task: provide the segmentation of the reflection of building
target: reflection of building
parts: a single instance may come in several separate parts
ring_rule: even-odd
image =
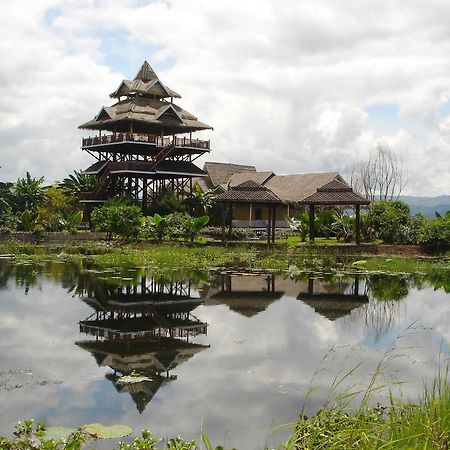
[[[205,303],[206,305],[225,304],[232,310],[247,317],[251,317],[261,312],[266,310],[269,305],[276,300],[280,299],[283,295],[283,291],[277,291],[275,287],[275,274],[242,274],[235,276],[228,274],[220,274],[216,279],[208,294],[208,298]]]
[[[352,310],[370,302],[366,293],[366,286],[364,289],[364,293],[360,295],[360,287],[359,276],[355,275],[353,284],[342,282],[335,287],[335,292],[325,292],[324,286],[321,286],[320,281],[315,279],[314,275],[310,274],[308,278],[307,292],[300,292],[298,296],[299,300],[313,308],[319,314],[332,321],[350,314]]]
[[[113,382],[118,392],[126,392],[130,394],[140,412],[144,410],[161,385],[176,378],[169,372],[208,346],[188,342],[191,337],[207,333],[207,325],[192,314],[192,310],[202,303],[202,299],[194,296],[190,282],[175,282],[157,281],[143,276],[140,283],[134,286],[101,286],[83,300],[96,310],[87,320],[79,321],[81,333],[95,337],[95,340],[80,341],[75,344],[91,353],[99,366],[107,366],[115,371],[106,377]],[[137,374],[146,378],[137,382],[129,383],[121,383],[121,376]]]

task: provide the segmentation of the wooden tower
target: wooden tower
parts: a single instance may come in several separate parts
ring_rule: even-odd
[[[123,80],[110,97],[118,100],[114,105],[102,108],[95,118],[79,126],[80,129],[98,130],[98,136],[83,138],[82,149],[92,155],[97,161],[83,172],[97,177],[96,187],[90,192],[82,193],[81,201],[93,206],[102,204],[112,195],[128,195],[141,203],[144,214],[152,198],[158,195],[162,190],[170,189],[179,197],[185,197],[192,194],[192,179],[206,174],[192,162],[210,150],[210,142],[192,138],[192,132],[213,128],[201,122],[194,116],[173,103],[173,98],[180,98],[180,95],[163,84],[146,60],[133,80]]]

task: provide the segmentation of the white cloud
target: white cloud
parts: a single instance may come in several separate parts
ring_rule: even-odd
[[[420,2],[343,0],[338,3],[330,0],[311,1],[235,0],[184,0],[141,2],[111,0],[55,1],[10,3],[2,10],[0,44],[4,61],[0,74],[2,157],[3,174],[12,179],[28,169],[51,178],[58,178],[90,161],[78,148],[80,135],[75,126],[94,116],[103,104],[109,104],[108,93],[114,89],[122,77],[132,77],[145,57],[165,69],[158,72],[164,82],[183,95],[180,104],[214,127],[210,159],[255,164],[260,168],[285,173],[342,169],[357,159],[364,158],[381,138],[402,156],[409,173],[408,192],[412,194],[450,193],[448,120],[439,121],[438,111],[450,97],[450,33],[446,21],[450,8],[444,1]],[[420,124],[382,136],[368,124],[366,105],[378,103],[398,104],[400,116]],[[109,48],[104,36],[105,32],[123,34],[123,60],[131,63],[125,74],[119,74],[108,57],[108,51],[117,56],[120,47]],[[148,54],[136,55],[136,46],[148,49]]]

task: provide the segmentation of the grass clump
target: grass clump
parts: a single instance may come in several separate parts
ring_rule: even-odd
[[[442,450],[450,448],[450,391],[447,369],[443,377],[440,373],[430,386],[425,386],[422,397],[417,403],[406,403],[395,401],[391,394],[389,406],[377,405],[373,407],[365,407],[364,398],[361,404],[353,413],[344,411],[341,407],[335,408],[327,406],[321,409],[313,416],[309,418],[303,413],[294,426],[294,430],[284,447],[289,450],[314,449],[347,449],[351,448],[368,449],[431,449]]]

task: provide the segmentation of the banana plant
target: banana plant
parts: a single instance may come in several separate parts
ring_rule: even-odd
[[[161,241],[167,236],[169,228],[169,222],[168,218],[160,215],[156,212],[153,217],[148,217],[147,222],[150,230],[150,234],[154,237],[159,241]]]
[[[29,232],[33,231],[36,225],[36,215],[31,213],[30,210],[26,209],[26,210],[22,212],[18,212],[16,218],[17,216],[18,222],[18,226],[21,231]]]
[[[209,221],[209,216],[206,215],[198,217],[193,217],[186,213],[185,214],[185,218],[182,225],[183,233],[187,241],[188,239],[193,243],[195,239],[199,234],[202,229]]]
[[[74,233],[77,231],[76,228],[77,225],[80,224],[83,218],[83,211],[79,211],[75,213],[68,213],[65,218],[66,225],[67,229],[70,233]]]

